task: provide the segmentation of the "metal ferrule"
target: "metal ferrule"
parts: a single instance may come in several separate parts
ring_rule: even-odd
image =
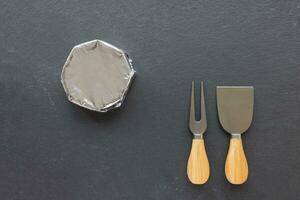
[[[203,139],[203,134],[193,134],[193,139]]]
[[[233,133],[232,135],[231,133],[231,138],[241,139],[241,134],[237,133]]]

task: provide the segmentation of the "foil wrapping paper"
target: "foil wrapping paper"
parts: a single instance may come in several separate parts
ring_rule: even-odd
[[[63,67],[61,75],[61,82],[69,100],[73,103],[88,109],[100,112],[106,112],[111,109],[119,107],[122,105],[135,73],[135,70],[133,69],[132,62],[127,53],[120,49],[112,45],[100,40],[94,40],[92,41],[83,43],[76,46],[72,49]]]

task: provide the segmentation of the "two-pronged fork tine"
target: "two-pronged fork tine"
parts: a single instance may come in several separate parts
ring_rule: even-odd
[[[191,93],[190,104],[190,117],[189,121],[190,129],[193,129],[195,120],[195,102],[194,87],[194,81],[192,81]],[[194,131],[192,130],[191,130],[192,132]]]
[[[210,169],[203,138],[203,133],[206,131],[207,127],[206,113],[205,104],[204,89],[203,82],[201,82],[201,118],[198,122],[195,118],[195,109],[194,80],[192,83],[191,97],[190,114],[189,127],[193,135],[193,139],[192,146],[190,154],[188,161],[187,169],[187,173],[190,181],[195,184],[204,184],[209,179]]]
[[[203,80],[201,83],[201,114],[200,118],[201,118],[198,122],[195,118],[195,106],[194,87],[194,80],[192,83],[191,97],[190,112],[189,127],[194,136],[194,138],[201,138],[203,137],[203,133],[206,131],[207,127],[206,113],[205,102],[204,91]]]

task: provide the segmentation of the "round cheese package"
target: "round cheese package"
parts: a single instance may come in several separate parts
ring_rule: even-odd
[[[120,107],[125,98],[127,92],[132,81],[135,71],[132,66],[132,62],[127,53],[120,49],[112,45],[100,40],[94,40],[89,42],[83,43],[76,46],[72,49],[63,67],[61,75],[61,81],[68,98],[71,102],[88,109],[100,112],[106,112],[111,109]]]

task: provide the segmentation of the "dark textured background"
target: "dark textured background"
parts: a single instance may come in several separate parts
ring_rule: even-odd
[[[274,200],[299,198],[300,172],[300,87],[300,2],[296,0],[278,1],[265,0],[245,1],[238,0],[232,1],[113,1],[80,0],[48,1],[44,0],[18,1],[11,0],[0,2],[0,196],[1,200],[42,200],[147,199],[186,199],[251,200],[255,199]],[[133,59],[137,75],[122,108],[105,114],[94,113],[80,108],[68,102],[60,82],[60,71],[73,45],[96,38],[101,39],[127,51]],[[224,162],[227,151],[229,137],[220,127],[217,120],[215,85],[255,85],[255,113],[252,127],[244,136],[245,151],[248,157],[250,174],[248,182],[240,187],[230,185],[224,178]],[[206,81],[206,94],[208,117],[208,130],[205,136],[207,149],[211,165],[211,176],[209,182],[201,187],[190,184],[186,176],[186,163],[192,139],[187,127],[190,84],[193,79]]]

